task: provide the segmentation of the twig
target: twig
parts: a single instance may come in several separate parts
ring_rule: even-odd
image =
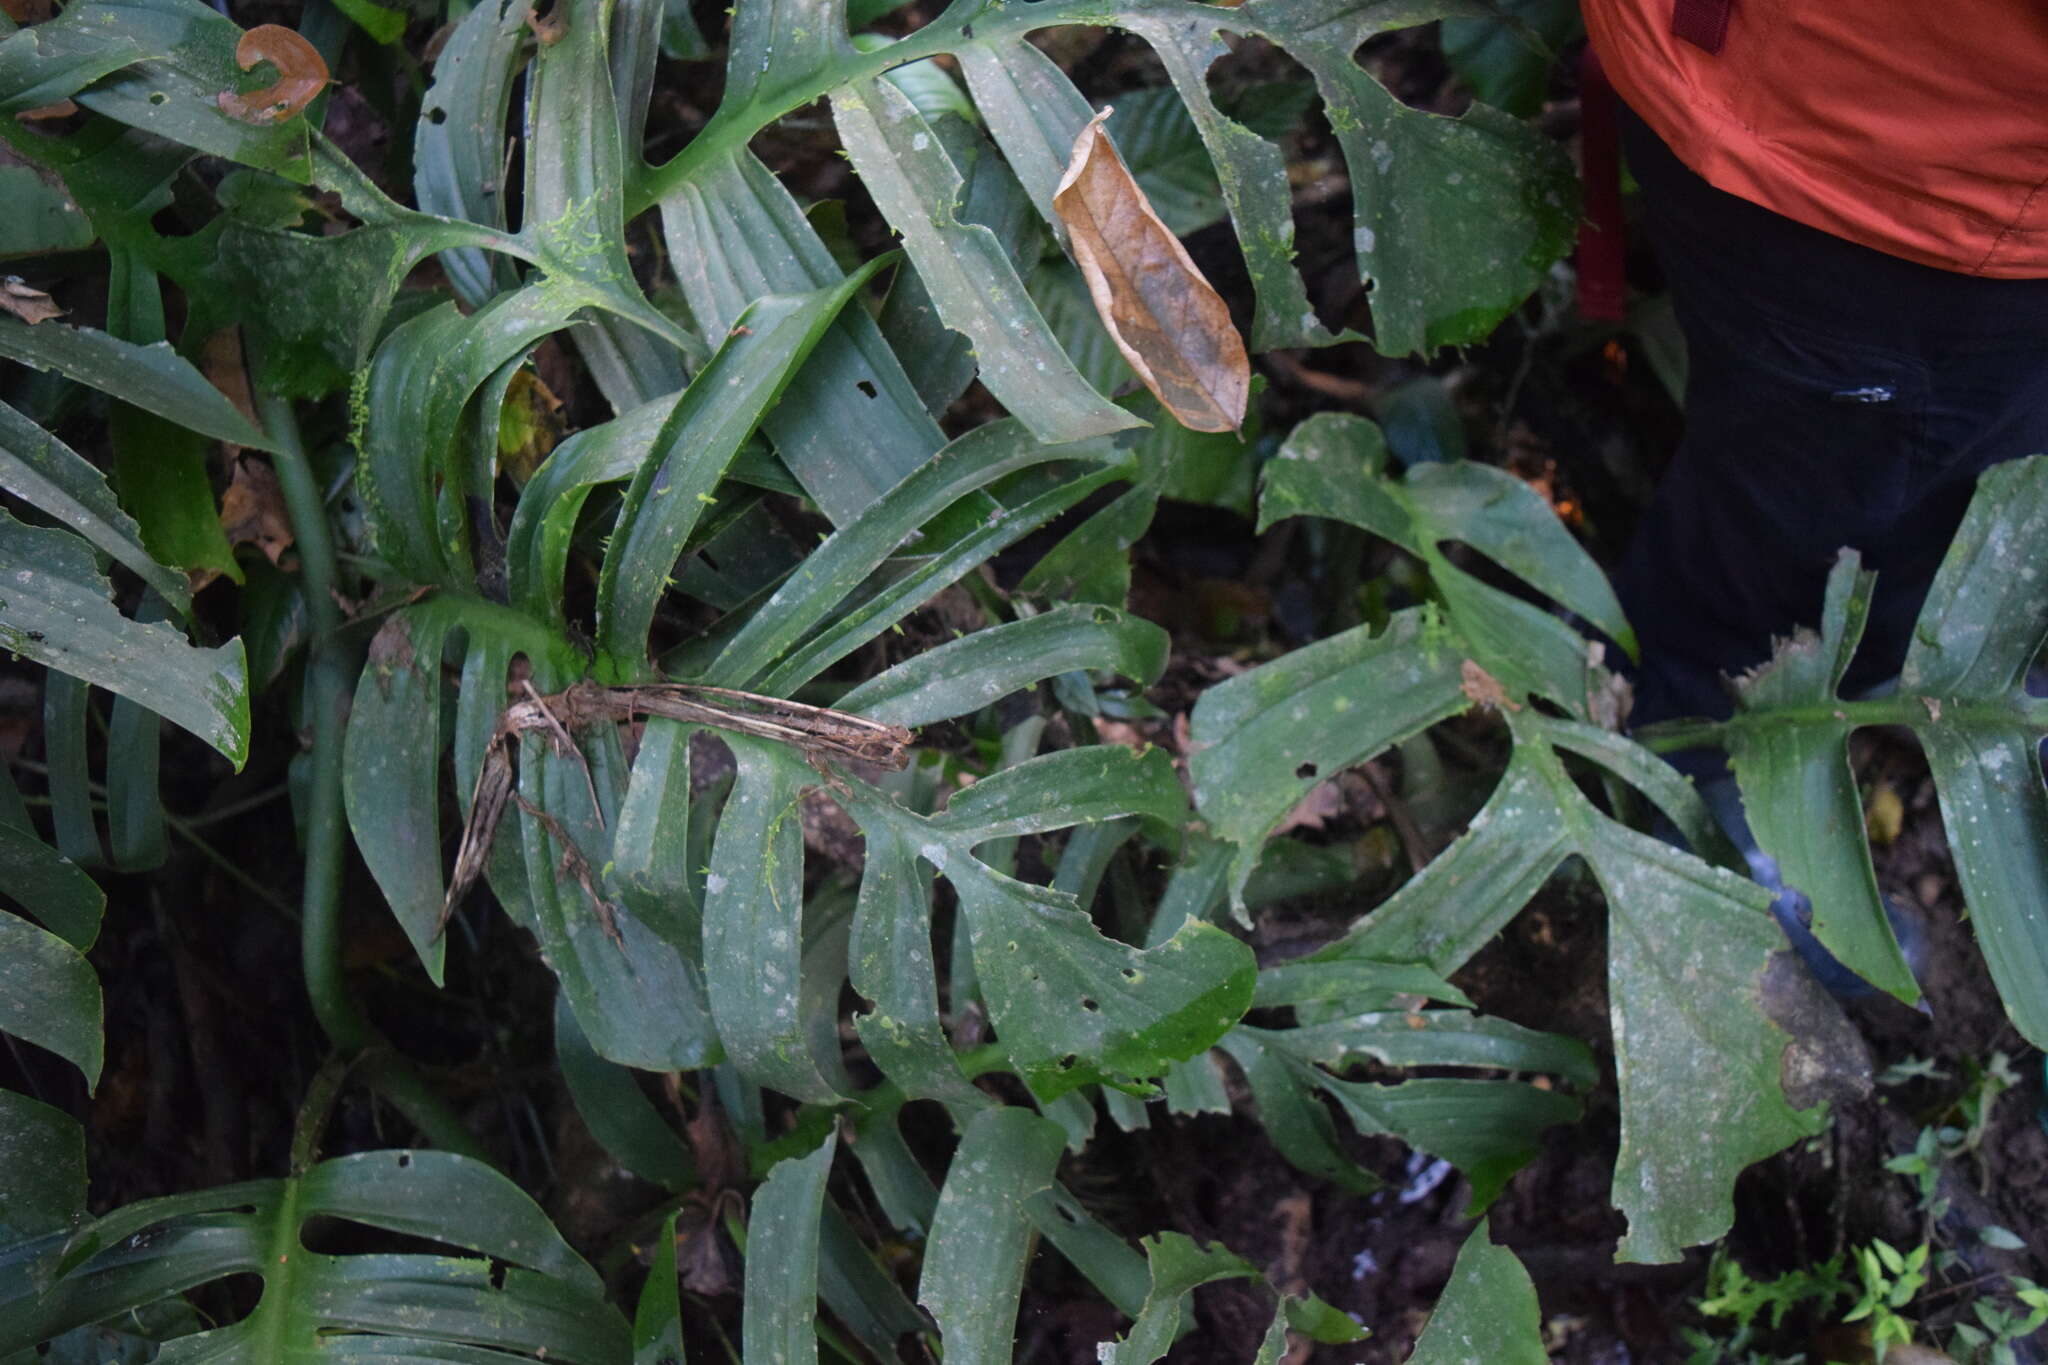
[[[1359,765],[1357,770],[1375,796],[1387,811],[1413,872],[1419,874],[1429,862],[1431,855],[1429,845],[1406,803],[1378,773],[1374,763]]]
[[[581,756],[572,734],[598,724],[615,724],[650,715],[788,744],[802,752],[829,782],[836,779],[824,760],[835,758],[901,769],[907,766],[912,735],[907,729],[843,712],[735,690],[679,683],[610,687],[582,681],[558,693],[543,697],[528,687],[528,697],[502,712],[479,770],[436,936],[443,932],[453,912],[482,873],[507,803],[513,799],[513,764],[517,735],[534,732],[547,735],[556,752]],[[588,865],[558,822],[548,817],[550,832],[564,847],[564,870],[576,874],[595,902],[611,936],[618,940],[605,903],[589,883]],[[542,812],[520,799],[522,810],[538,817]],[[594,784],[590,793],[593,810],[599,808]]]

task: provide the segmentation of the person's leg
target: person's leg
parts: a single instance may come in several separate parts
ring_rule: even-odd
[[[1855,547],[1880,575],[1871,617],[1848,687],[1863,689],[1897,673],[1929,584],[1983,468],[2002,460],[2048,450],[2048,280],[1992,281],[1920,267],[1806,227],[1712,188],[1689,171],[1630,113],[1622,120],[1630,165],[1644,191],[1647,226],[1671,288],[1689,355],[1686,435],[1617,576],[1617,590],[1644,647],[1632,723],[1642,725],[1683,715],[1726,716],[1731,708],[1721,677],[1763,663],[1774,639],[1818,620],[1825,582],[1839,547]]]

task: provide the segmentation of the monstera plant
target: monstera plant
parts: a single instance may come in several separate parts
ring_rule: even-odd
[[[1493,18],[1479,0],[957,0],[910,25],[884,0],[738,0],[717,105],[688,137],[656,124],[664,55],[709,52],[686,6],[631,0],[450,4],[412,130],[409,195],[325,135],[333,71],[423,16],[354,0],[246,31],[195,0],[83,0],[0,41],[0,130],[51,216],[52,249],[104,248],[105,328],[74,327],[16,301],[0,353],[24,367],[0,412],[0,624],[15,655],[43,666],[52,847],[6,787],[0,836],[21,916],[0,913],[0,1027],[99,1075],[98,889],[82,867],[146,868],[162,857],[161,720],[245,761],[253,696],[277,692],[302,730],[305,985],[336,1057],[307,1095],[287,1172],[87,1215],[82,1130],[54,1107],[0,1091],[0,1359],[97,1324],[162,1343],[159,1360],[679,1360],[673,1211],[701,1177],[638,1072],[717,1093],[753,1153],[741,1350],[748,1360],[815,1359],[818,1337],[889,1360],[909,1333],[960,1361],[1008,1360],[1030,1248],[1043,1237],[1133,1321],[1104,1359],[1154,1361],[1190,1325],[1193,1288],[1258,1269],[1171,1231],[1132,1247],[1060,1180],[1097,1121],[1249,1108],[1302,1171],[1367,1190],[1335,1118],[1453,1162],[1481,1210],[1602,1076],[1586,1044],[1480,1014],[1448,978],[1573,856],[1606,892],[1624,1257],[1659,1262],[1726,1230],[1733,1177],[1825,1120],[1789,1062],[1800,1042],[1759,1003],[1778,931],[1691,787],[1619,726],[1613,673],[1574,621],[1625,649],[1633,638],[1599,570],[1530,487],[1477,463],[1394,469],[1371,421],[1324,413],[1288,432],[1264,463],[1257,517],[1335,519],[1390,542],[1419,566],[1413,606],[1228,677],[1195,704],[1183,753],[1094,741],[1086,719],[1162,676],[1168,634],[1128,608],[1129,552],[1163,498],[1233,480],[1246,507],[1262,448],[1244,437],[1245,352],[1333,344],[1296,266],[1282,134],[1313,102],[1344,154],[1374,346],[1399,356],[1480,340],[1541,281],[1569,240],[1575,204],[1563,155],[1527,124],[1479,104],[1455,120],[1403,105],[1358,60],[1367,39],[1444,17]],[[1980,936],[2021,1031],[2044,1041],[2039,709],[2018,687],[2048,615],[2024,556],[2041,542],[2048,473],[2028,462],[1992,476],[1938,585],[1898,697],[1849,704],[1834,695],[1869,586],[1845,560],[1822,623],[1747,682],[1735,720],[1644,739],[1727,744],[1765,843],[1820,906],[1819,936],[1877,983],[1909,998],[1854,818],[1845,736],[1859,724],[1912,724],[1930,750]],[[341,877],[352,846],[436,985],[451,915],[508,914],[560,983],[555,1046],[569,1094],[618,1163],[675,1195],[630,1325],[598,1279],[369,1018],[342,974]],[[1318,782],[1471,710],[1492,713],[1512,755],[1469,831],[1342,937],[1304,958],[1261,964],[1242,932],[1297,840],[1274,831]],[[1480,1224],[1415,1359],[1542,1359],[1530,1279]],[[239,638],[222,642],[193,584],[244,573],[221,532],[208,465],[216,441],[277,486],[297,566],[249,578]],[[894,243],[863,255],[753,150],[764,129],[817,104]],[[1168,84],[1122,95],[1106,120],[1032,36],[1069,25],[1118,28],[1146,45]],[[612,414],[522,461],[541,346],[572,356]],[[319,1157],[335,1090],[354,1076],[393,1103],[433,1147]],[[1248,340],[1175,238],[1228,217],[1251,285]],[[1254,40],[1282,49],[1310,81],[1229,94],[1210,86],[1217,58]],[[1170,869],[1115,933],[1093,912],[1112,860],[1144,847]],[[910,1295],[845,1213],[855,1170],[919,1265]],[[805,823],[833,808],[860,833],[853,880],[806,875]],[[1313,1297],[1278,1296],[1263,1361],[1294,1331],[1343,1342],[1359,1327]],[[203,1325],[179,1296],[234,1273],[262,1280],[246,1317]],[[306,1245],[316,1221],[442,1245],[329,1254]],[[103,460],[51,434],[87,390],[106,396]],[[913,1101],[941,1105],[957,1141],[934,1167],[899,1126]],[[899,633],[942,591],[964,583],[973,610],[941,640]],[[90,784],[91,687],[109,691],[102,845]],[[1630,827],[1631,791],[1670,816],[1698,856]]]

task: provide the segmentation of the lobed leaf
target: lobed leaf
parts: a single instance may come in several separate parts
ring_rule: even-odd
[[[746,1361],[782,1365],[804,1365],[817,1359],[815,1328],[821,1219],[825,1186],[837,1145],[831,1134],[808,1156],[784,1160],[775,1167],[754,1197],[748,1228],[742,1350]]]
[[[1492,1241],[1489,1225],[1483,1220],[1462,1245],[1450,1278],[1416,1345],[1411,1365],[1468,1365],[1481,1361],[1503,1365],[1540,1365],[1549,1358],[1543,1342],[1541,1315],[1534,1286],[1514,1253]]]
[[[1028,293],[1009,254],[989,227],[959,221],[953,210],[962,193],[963,179],[930,125],[894,83],[882,80],[846,86],[833,95],[834,118],[853,165],[884,216],[894,225],[942,321],[971,340],[982,383],[1040,439],[1048,444],[1082,440],[1139,425],[1135,418],[1094,392],[1073,368]]]
[[[1006,1365],[1013,1357],[1013,1338],[1031,1231],[1027,1202],[1050,1186],[1065,1141],[1059,1126],[1015,1106],[996,1106],[980,1111],[968,1124],[945,1181],[927,1247],[917,1297],[938,1322],[947,1359],[957,1365]]]
[[[29,527],[0,514],[0,623],[7,649],[133,700],[202,738],[238,766],[246,759],[249,740],[249,707],[243,651],[239,640],[209,650],[192,646],[178,630],[123,617],[107,599],[109,589],[86,544],[62,531]]]

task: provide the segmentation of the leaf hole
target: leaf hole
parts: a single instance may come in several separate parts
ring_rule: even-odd
[[[434,125],[443,125],[447,120],[447,114],[445,108],[435,107],[427,111],[427,117],[429,122]]]
[[[397,1164],[400,1169],[408,1169],[412,1164],[412,1154],[409,1152],[400,1152],[397,1157]]]
[[[1134,984],[1142,979],[1142,974],[1137,968],[1125,967],[1120,970],[1120,974],[1126,982]]]
[[[1091,1012],[1099,1011],[1100,1007],[1097,1001],[1092,998],[1087,997],[1083,997],[1080,1003],[1083,1010]]]
[[[1304,762],[1295,769],[1295,778],[1305,780],[1315,778],[1318,774],[1318,766],[1312,762]]]
[[[160,106],[168,102],[168,96],[164,91],[152,92],[147,101],[154,106]]]
[[[489,1279],[491,1287],[495,1290],[503,1290],[509,1266],[507,1262],[494,1257],[490,1260]]]
[[[871,381],[863,379],[857,382],[856,386],[868,399],[874,399],[878,397],[878,391]]]
[[[1078,1055],[1069,1053],[1060,1058],[1057,1063],[1057,1069],[1063,1072],[1072,1070],[1078,1062]]]

